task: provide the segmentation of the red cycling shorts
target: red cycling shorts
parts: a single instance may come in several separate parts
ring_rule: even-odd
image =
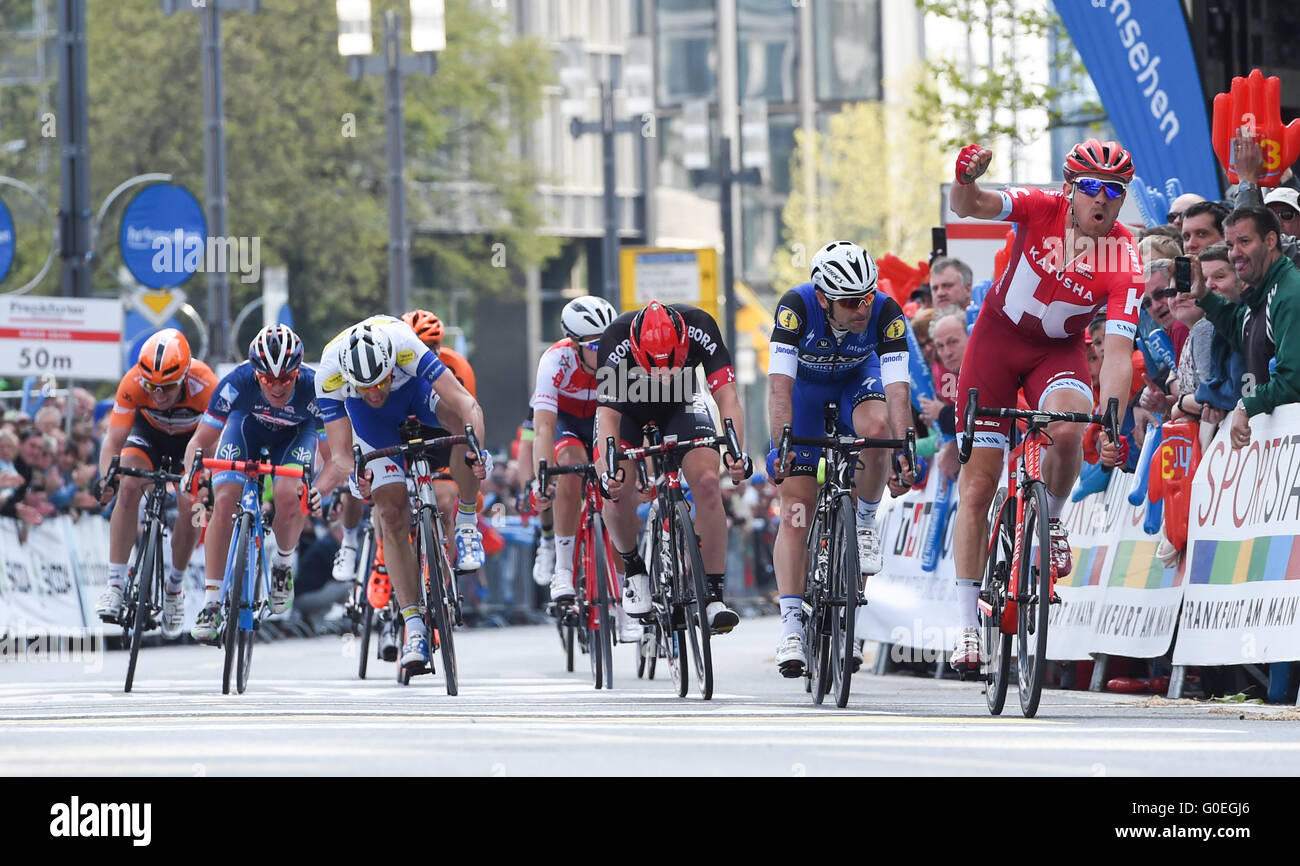
[[[1029,407],[1040,408],[1048,394],[1060,389],[1069,389],[1086,396],[1091,404],[1093,395],[1083,335],[1060,340],[1031,342],[993,310],[978,317],[965,349],[958,385],[956,423],[959,439],[964,433],[964,416],[969,389],[977,387],[979,406],[1016,408],[1018,391],[1022,389]],[[1010,419],[981,418],[976,421],[975,447],[1001,447],[1006,443],[1012,424]]]

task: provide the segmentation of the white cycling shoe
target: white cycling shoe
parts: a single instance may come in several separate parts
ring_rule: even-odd
[[[629,616],[642,616],[649,613],[653,610],[650,579],[648,575],[642,574],[628,574],[625,580],[622,603],[623,609]]]
[[[551,582],[555,570],[556,554],[553,538],[549,544],[544,538],[538,545],[533,566],[533,579],[537,585],[544,586]]]
[[[455,545],[457,554],[456,571],[461,572],[473,572],[482,568],[485,560],[481,533],[476,526],[462,525],[455,528]]]
[[[858,525],[857,534],[860,569],[861,574],[872,575],[879,573],[883,567],[883,559],[880,542],[879,531],[873,527],[865,527]]]
[[[793,678],[802,676],[807,666],[807,659],[802,635],[796,632],[785,636],[778,645],[776,653],[776,660],[779,671],[785,678]]]
[[[981,662],[981,643],[979,629],[968,627],[963,630],[957,641],[956,646],[950,658],[950,664],[953,668],[958,669],[978,667]]]
[[[123,603],[124,589],[120,587],[109,585],[101,595],[96,605],[96,613],[103,622],[118,623]]]
[[[723,601],[718,600],[707,603],[706,612],[710,625],[711,633],[717,635],[729,633],[739,622],[739,615],[728,607]]]
[[[644,631],[642,624],[628,615],[622,608],[615,606],[616,625],[619,643],[637,643],[641,638]]]
[[[163,638],[170,640],[179,637],[183,630],[185,611],[185,597],[183,589],[174,593],[164,589],[164,599],[161,628]]]
[[[340,546],[334,557],[332,572],[332,578],[337,581],[344,582],[354,579],[357,566],[357,547],[344,544]]]
[[[576,592],[572,571],[565,569],[557,569],[550,581],[550,590],[551,600],[555,602],[568,602],[574,599]]]

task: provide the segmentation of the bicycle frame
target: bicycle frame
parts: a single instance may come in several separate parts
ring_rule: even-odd
[[[249,544],[246,551],[247,567],[244,571],[245,581],[242,589],[239,616],[239,630],[244,631],[253,631],[261,612],[253,609],[255,582],[259,577],[265,592],[263,598],[269,596],[270,588],[269,568],[263,555],[264,529],[261,507],[261,474],[246,476],[238,508],[235,514],[232,541],[237,539],[239,523],[243,516],[251,517]],[[237,545],[232,543],[229,550],[221,590],[222,599],[228,599],[236,563]]]
[[[1031,421],[1026,431],[1009,453],[1007,472],[1007,499],[1004,508],[1014,499],[1015,505],[1016,532],[1011,561],[1006,603],[999,626],[1003,634],[1015,634],[1017,630],[1018,602],[1021,598],[1020,579],[1021,562],[1025,552],[1025,538],[1022,530],[1026,504],[1023,492],[1031,481],[1042,483],[1042,452],[1044,440],[1048,438],[1045,429]],[[982,598],[978,603],[985,614],[990,615],[993,608]],[[996,534],[990,532],[988,556],[993,556],[993,546],[997,541]],[[1053,591],[1057,580],[1056,568],[1053,563],[1050,580]]]

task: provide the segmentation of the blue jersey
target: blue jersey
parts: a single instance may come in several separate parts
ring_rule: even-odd
[[[769,374],[782,374],[800,380],[815,383],[840,383],[853,378],[861,378],[864,368],[875,358],[879,359],[881,377],[884,385],[908,381],[906,323],[902,309],[893,298],[880,291],[875,291],[866,331],[858,335],[848,331],[837,334],[830,326],[812,283],[804,283],[785,293],[778,304],[770,344]]]
[[[240,413],[249,417],[273,433],[282,433],[294,428],[323,432],[323,418],[315,396],[315,370],[306,364],[302,364],[291,399],[281,408],[272,407],[263,394],[250,361],[246,361],[240,364],[219,382],[202,419],[203,423],[222,429],[233,413]]]

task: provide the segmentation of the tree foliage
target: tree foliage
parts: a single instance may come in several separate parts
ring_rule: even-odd
[[[773,255],[774,287],[782,291],[807,280],[811,254],[830,240],[844,239],[860,244],[876,258],[890,252],[909,262],[925,259],[930,248],[930,228],[937,216],[938,184],[943,175],[944,156],[928,127],[916,122],[904,104],[865,102],[848,105],[829,119],[828,132],[807,137],[796,129],[796,147],[791,159],[791,193],[782,211],[785,242]],[[815,171],[816,187],[812,201],[805,193],[805,179],[809,170]]]
[[[349,78],[346,60],[337,54],[335,4],[318,0],[270,0],[257,14],[231,13],[222,16],[229,236],[260,236],[262,267],[287,266],[295,322],[313,350],[345,325],[387,307],[387,205],[384,83],[382,77]],[[422,234],[412,240],[416,269],[448,287],[523,292],[517,268],[552,254],[555,241],[537,236],[541,217],[532,194],[537,182],[534,168],[516,154],[512,138],[541,111],[543,85],[551,78],[551,57],[542,41],[511,37],[503,13],[475,0],[446,0],[447,43],[435,75],[405,77],[408,220],[413,228],[429,223],[430,212],[445,203],[436,186],[450,181],[472,184],[482,205],[477,235]],[[156,0],[116,0],[87,4],[92,210],[124,179],[148,171],[170,172],[203,202],[205,187],[200,25],[197,15],[183,11],[165,18]],[[11,137],[18,117],[30,147],[12,157],[0,153],[0,172],[23,177],[58,206],[58,143],[40,139],[33,92],[0,87],[0,123]],[[125,201],[114,206],[97,247],[105,265],[94,274],[97,290],[115,291],[117,220]],[[383,11],[396,8],[403,16],[404,50],[409,50],[408,2],[376,0],[372,23],[376,52],[383,50]],[[260,294],[260,285],[242,283],[233,273],[230,281],[234,311]],[[36,149],[52,149],[45,175],[34,177]],[[510,268],[494,267],[491,243],[505,244]],[[185,285],[200,310],[205,296],[201,275]],[[57,268],[38,291],[58,293]],[[467,159],[448,160],[448,151],[469,154]],[[53,100],[56,76],[47,83]]]
[[[1048,110],[1048,129],[1060,124],[1060,118],[1054,107],[1065,91],[1044,81],[1035,81],[1023,75],[1014,47],[1027,38],[1044,38],[1059,32],[1066,47],[1051,58],[1051,62],[1074,78],[1084,73],[1084,67],[1072,50],[1058,16],[1043,5],[1032,5],[1014,0],[915,0],[916,6],[926,14],[958,23],[978,46],[988,45],[993,55],[991,62],[970,71],[964,58],[934,56],[925,61],[926,75],[917,83],[915,117],[952,132],[939,141],[947,151],[973,141],[988,142],[1003,136],[1025,145],[1044,131],[1025,124],[1021,115],[1032,110]],[[1092,102],[1082,108],[1084,114],[1100,114],[1100,106]]]

